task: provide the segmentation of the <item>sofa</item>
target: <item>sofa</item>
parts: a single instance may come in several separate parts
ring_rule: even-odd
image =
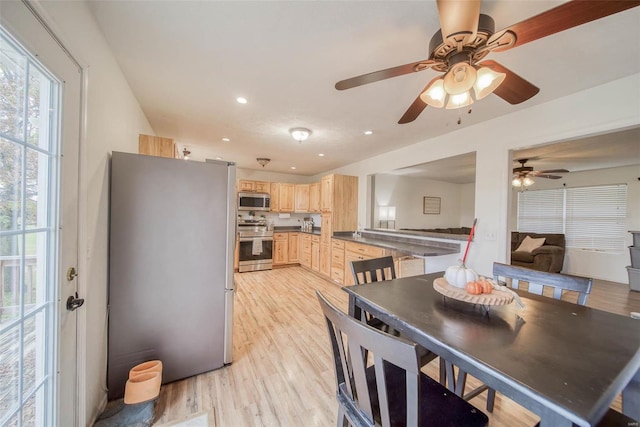
[[[565,250],[565,238],[564,234],[541,233],[515,232],[511,232],[511,265],[519,266],[546,272],[558,273],[562,270],[563,266]],[[521,245],[527,236],[533,239],[545,238],[543,245],[531,251],[516,251]]]

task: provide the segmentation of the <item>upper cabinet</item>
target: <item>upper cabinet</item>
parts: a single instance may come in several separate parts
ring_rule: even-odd
[[[238,191],[270,193],[270,184],[272,183],[262,181],[242,180],[238,180]]]
[[[176,147],[173,139],[142,134],[139,134],[139,154],[149,155],[170,158],[176,158]]]
[[[312,212],[317,213],[321,212],[320,207],[320,200],[321,186],[320,182],[316,183],[309,184],[309,211]]]
[[[271,211],[285,213],[289,213],[294,212],[295,186],[290,183],[271,183],[270,187],[271,201]]]
[[[310,184],[295,184],[295,212],[310,212]]]
[[[357,228],[357,212],[358,208],[357,204],[358,194],[358,177],[334,174],[321,178],[321,209],[323,213],[332,213],[331,218],[332,232],[341,231],[355,231]]]

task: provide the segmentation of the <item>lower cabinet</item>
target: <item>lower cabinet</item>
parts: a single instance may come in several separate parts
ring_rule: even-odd
[[[300,256],[299,256],[301,247],[300,238],[300,233],[296,232],[275,232],[273,236],[274,241],[273,250],[273,265],[282,265],[293,264],[301,262]]]
[[[320,271],[320,236],[312,235],[311,238],[311,269],[315,271]]]
[[[331,246],[331,259],[330,276],[331,280],[339,284],[344,284],[345,262],[345,242],[341,240],[336,239],[332,239]]]
[[[283,265],[289,263],[289,233],[281,232],[277,232],[273,234],[273,265]]]
[[[291,263],[300,263],[299,250],[300,245],[299,240],[300,233],[294,232],[290,232],[288,238],[288,253],[289,257],[288,262]]]
[[[385,249],[369,245],[349,241],[345,242],[344,271],[344,285],[346,286],[355,284],[351,271],[350,265],[351,261],[357,261],[361,260],[381,257],[386,255],[387,253]]]
[[[312,254],[312,249],[311,234],[301,233],[299,237],[300,243],[300,253],[299,251],[300,261],[301,265],[308,268],[311,268],[312,257],[311,252]]]

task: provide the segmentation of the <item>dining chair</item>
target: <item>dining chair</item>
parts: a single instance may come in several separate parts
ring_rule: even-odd
[[[522,282],[528,283],[528,292],[538,295],[544,295],[545,288],[551,290],[553,299],[561,299],[566,292],[572,292],[579,305],[585,305],[591,291],[593,279],[591,278],[555,273],[543,272],[522,267],[498,263],[493,263],[493,273],[494,279],[497,283],[509,286],[514,289],[520,289]],[[495,401],[495,390],[483,385],[464,395],[464,399],[470,399],[488,389],[486,410],[492,413]],[[466,373],[460,371],[457,380],[459,384],[458,389],[464,392],[466,377]],[[446,367],[447,378],[454,378],[452,367],[449,363]]]
[[[467,427],[486,426],[489,418],[482,412],[432,379],[420,372],[418,347],[415,343],[387,334],[353,318],[335,307],[320,292],[316,291],[327,325],[333,355],[337,386],[336,395],[339,404],[337,426],[378,426],[387,427],[400,425],[409,427],[426,426],[462,426]]]
[[[386,256],[377,258],[355,261],[351,261],[350,266],[355,283],[356,285],[396,279],[396,275],[394,263],[392,256]],[[399,332],[389,326],[381,320],[374,317],[362,310],[361,313],[361,320],[373,327],[382,331],[396,336],[400,336]],[[428,364],[438,356],[420,346],[420,358],[421,366]],[[440,365],[441,377],[444,370],[444,365]]]
[[[360,284],[376,282],[380,280],[391,280],[396,278],[396,274],[393,259],[391,256],[356,261],[352,261],[350,265],[355,284]]]

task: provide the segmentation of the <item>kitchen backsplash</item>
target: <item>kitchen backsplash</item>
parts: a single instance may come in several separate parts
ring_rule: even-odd
[[[303,218],[308,217],[312,217],[316,227],[320,227],[321,221],[321,215],[319,214],[298,213],[284,214],[280,214],[272,212],[255,212],[255,216],[259,217],[263,215],[267,219],[267,223],[271,226],[302,226]],[[248,219],[248,211],[239,212],[238,215]],[[286,216],[290,216],[287,219]]]

